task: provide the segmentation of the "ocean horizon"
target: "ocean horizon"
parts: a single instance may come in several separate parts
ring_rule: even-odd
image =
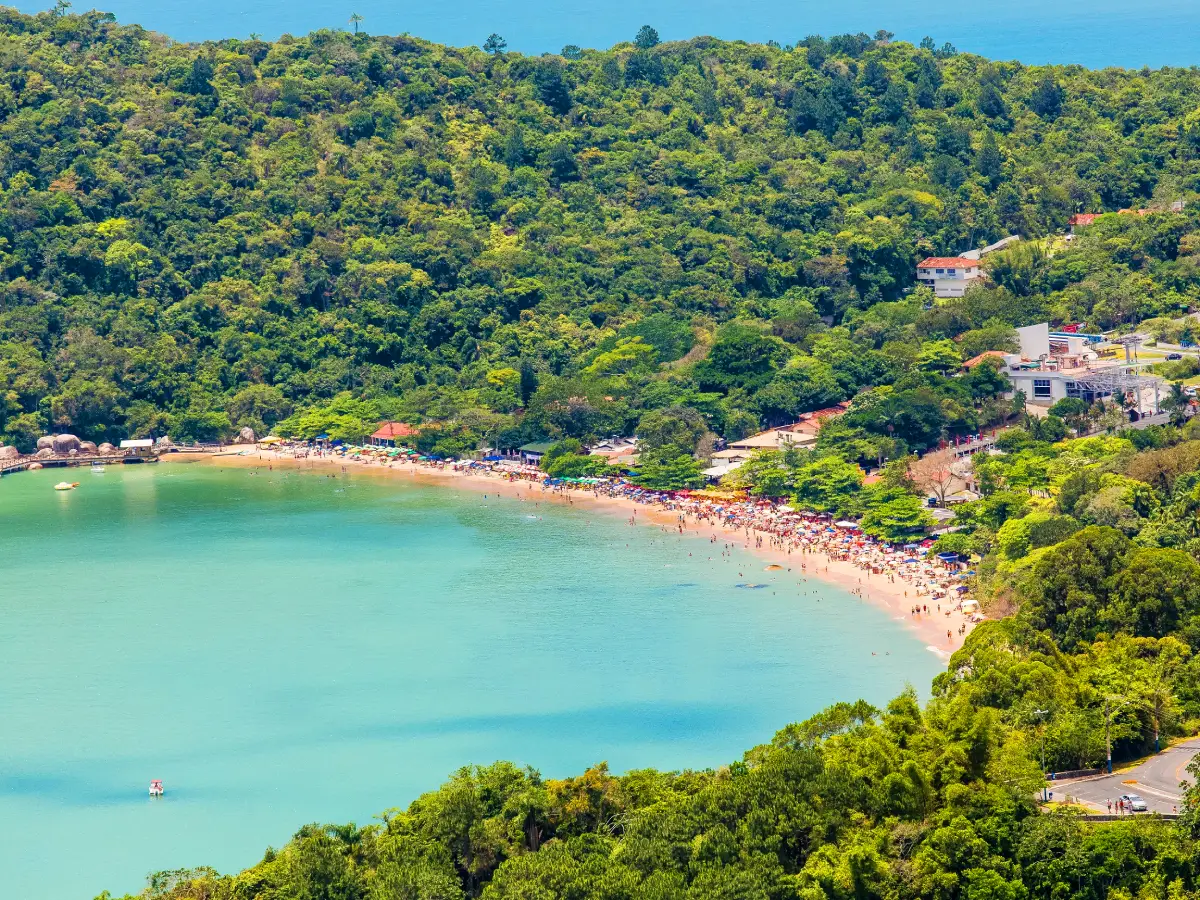
[[[99,7],[114,13],[123,24],[138,24],[183,42],[249,37],[253,33],[271,40],[285,33],[297,35],[320,29],[348,29],[352,12],[363,16],[362,29],[375,34],[408,34],[455,46],[480,45],[493,31],[504,36],[510,50],[528,54],[556,53],[566,44],[602,49],[630,39],[642,24],[652,24],[666,42],[707,35],[727,40],[792,44],[810,34],[893,31],[898,39],[916,43],[928,34],[940,45],[948,41],[964,52],[1029,64],[1074,63],[1092,68],[1190,66],[1197,62],[1197,51],[1185,36],[1200,33],[1200,5],[1163,0],[1063,0],[1057,4],[1012,0],[999,12],[973,14],[950,0],[850,0],[837,4],[751,0],[734,4],[705,0],[662,0],[608,3],[600,12],[592,3],[531,0],[516,6],[491,0],[463,0],[415,8],[381,0],[357,0],[349,4],[271,0],[161,0],[111,0]],[[50,3],[20,1],[15,7],[26,14],[48,8]]]

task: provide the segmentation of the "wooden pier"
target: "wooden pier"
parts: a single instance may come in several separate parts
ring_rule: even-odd
[[[19,471],[26,470],[33,464],[39,464],[45,468],[68,467],[90,467],[93,463],[110,464],[136,464],[157,462],[158,456],[121,452],[108,453],[110,454],[61,455],[45,458],[34,456],[25,456],[15,460],[0,463],[0,477]]]

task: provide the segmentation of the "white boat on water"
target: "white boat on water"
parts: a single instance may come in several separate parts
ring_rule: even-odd
[[[105,465],[101,462],[92,462],[90,468],[91,472],[94,474],[104,474],[105,470]]]
[[[149,796],[154,797],[160,797],[164,795],[164,790],[162,780],[155,779],[150,782],[149,791]]]
[[[57,491],[67,491],[72,490],[77,487],[80,483],[70,483],[65,481],[57,483],[53,488]]]

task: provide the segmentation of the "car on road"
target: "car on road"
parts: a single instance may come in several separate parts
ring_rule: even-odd
[[[1182,354],[1177,352],[1172,352],[1167,354],[1166,359],[1170,361],[1182,359]]]
[[[1134,794],[1125,794],[1120,797],[1120,799],[1127,809],[1134,813],[1139,812],[1146,812],[1148,808],[1145,800],[1138,795]]]

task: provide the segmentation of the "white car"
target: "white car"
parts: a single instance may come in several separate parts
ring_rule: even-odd
[[[1145,800],[1138,795],[1132,795],[1129,794],[1121,796],[1121,800],[1125,804],[1126,808],[1132,812],[1146,812],[1148,808]]]

